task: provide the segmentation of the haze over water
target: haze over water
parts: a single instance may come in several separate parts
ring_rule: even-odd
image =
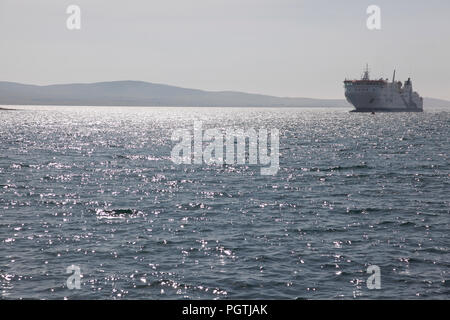
[[[0,112],[0,290],[2,298],[73,299],[180,299],[184,298],[225,299],[376,299],[448,298],[450,293],[449,186],[450,117],[448,109],[432,109],[422,113],[375,114],[351,114],[348,109],[172,108],[51,107],[40,106]],[[193,128],[194,120],[202,120],[204,128],[280,129],[280,169],[276,176],[261,176],[259,165],[176,165],[170,160],[172,131],[179,128]],[[66,268],[71,265],[81,266],[81,290],[68,290]],[[369,290],[366,285],[368,265],[378,265],[381,270],[381,290]]]

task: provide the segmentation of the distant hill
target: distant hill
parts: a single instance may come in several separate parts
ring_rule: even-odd
[[[440,99],[430,98],[425,97],[424,100],[424,107],[446,107],[450,108],[450,101]]]
[[[348,102],[341,100],[326,100],[303,98],[287,98],[230,91],[213,92],[138,81],[115,81],[113,82],[103,82],[88,84],[69,84],[42,86],[28,85],[10,82],[0,82],[0,105],[84,105],[107,106],[199,106],[203,107],[210,106],[239,107],[327,107],[331,106],[344,107],[349,107]]]
[[[352,107],[343,99],[321,99],[280,97],[231,91],[220,91],[216,92],[185,88],[139,81],[115,81],[111,82],[102,82],[87,84],[68,84],[41,86],[31,85],[9,82],[0,82],[0,105],[74,105],[109,106],[190,106],[211,107],[215,106],[232,107]],[[425,98],[425,106],[450,106],[450,102],[442,100]]]

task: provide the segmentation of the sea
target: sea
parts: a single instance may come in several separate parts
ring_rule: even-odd
[[[14,110],[0,110],[0,299],[7,299],[401,299],[450,299],[450,109],[427,108],[424,113],[384,113],[370,114],[350,113],[348,108],[216,108],[138,107],[3,106]],[[170,156],[176,142],[170,137],[178,129],[192,130],[195,122],[201,121],[204,129],[277,129],[279,133],[279,170],[273,175],[261,175],[261,164],[175,164]]]

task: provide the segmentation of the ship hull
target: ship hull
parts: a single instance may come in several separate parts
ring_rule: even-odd
[[[367,84],[348,86],[345,95],[348,102],[352,104],[355,108],[354,112],[423,112],[423,100],[411,92],[404,93],[400,93],[397,88],[390,84],[382,85],[369,83]]]
[[[361,94],[348,93],[346,96],[348,102],[352,104],[355,108],[354,112],[423,112],[422,105],[417,106],[417,104],[410,103],[406,103],[398,96],[394,96],[392,101],[386,101],[381,94],[377,93],[370,94]]]
[[[359,113],[378,112],[423,112],[423,110],[419,109],[405,109],[399,108],[397,109],[393,108],[385,109],[379,108],[381,109],[358,109],[352,110],[349,112],[355,113]]]

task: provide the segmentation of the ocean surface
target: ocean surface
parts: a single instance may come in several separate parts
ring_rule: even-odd
[[[316,109],[74,107],[19,106],[16,111],[0,111],[0,297],[4,299],[373,299],[450,299],[450,114],[448,109],[432,109],[422,113],[400,114],[354,114],[340,108]],[[280,133],[280,169],[274,177],[260,175],[261,165],[176,165],[171,161],[172,133],[177,128],[193,128],[194,120],[202,120],[204,128],[278,129]],[[380,267],[381,289],[369,289],[366,282],[370,275],[366,271],[371,264]],[[80,289],[69,289],[67,268],[73,265],[80,268]]]

